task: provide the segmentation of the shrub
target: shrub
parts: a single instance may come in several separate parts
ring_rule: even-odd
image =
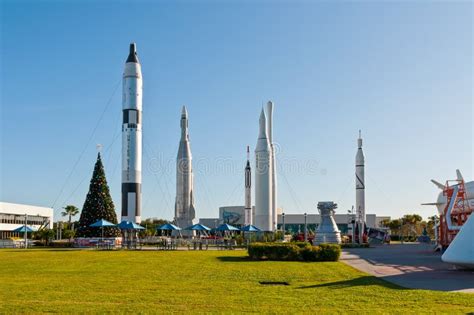
[[[320,261],[338,261],[341,254],[341,248],[339,245],[335,244],[320,244],[319,247],[321,248],[320,257]]]
[[[300,252],[303,261],[320,261],[321,252],[321,248],[318,246],[310,246],[303,248]]]
[[[300,242],[298,243],[254,243],[248,246],[248,251],[249,257],[254,260],[268,260],[291,261],[336,261],[339,259],[341,252],[340,246],[333,244],[322,244],[319,246],[312,246],[307,243]]]
[[[254,243],[249,245],[248,252],[251,259],[258,260],[262,260],[266,259],[271,260],[298,260],[299,256],[299,247],[293,244],[289,243]]]

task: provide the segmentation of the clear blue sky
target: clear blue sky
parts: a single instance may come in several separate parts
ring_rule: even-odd
[[[425,217],[435,213],[435,208],[419,206],[423,202],[434,201],[438,192],[428,179],[453,179],[459,167],[468,181],[473,179],[473,5],[470,1],[453,3],[428,1],[354,2],[233,1],[225,3],[218,1],[101,1],[3,1],[1,5],[1,201],[53,206],[57,211],[66,204],[83,205],[96,156],[96,144],[102,144],[106,173],[116,207],[120,210],[121,116],[121,77],[130,42],[136,41],[144,79],[143,121],[144,145],[143,178],[143,217],[172,218],[174,211],[175,177],[175,159],[178,147],[180,107],[187,104],[190,120],[190,132],[195,174],[195,194],[198,217],[216,217],[219,206],[243,204],[243,172],[246,144],[255,148],[261,104],[270,98],[275,102],[274,137],[279,146],[279,205],[288,213],[315,212],[317,201],[334,200],[342,213],[355,203],[354,163],[358,130],[362,128],[366,161],[366,213],[396,216],[415,211]]]

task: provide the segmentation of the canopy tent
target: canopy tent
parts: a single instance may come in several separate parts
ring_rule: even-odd
[[[185,229],[186,230],[190,230],[199,232],[198,233],[201,238],[203,231],[206,236],[207,234],[207,232],[211,230],[210,228],[204,225],[200,224],[197,224],[190,226]]]
[[[226,223],[224,224],[219,225],[216,229],[216,231],[239,231],[239,229],[238,228],[233,226]]]
[[[180,228],[179,227],[175,225],[170,223],[165,223],[167,224],[164,224],[156,228],[156,230],[166,230],[171,231],[178,230],[178,231],[182,229]]]
[[[241,230],[241,231],[246,232],[261,232],[261,230],[253,225],[248,225],[244,227]]]
[[[29,227],[25,224],[19,227],[12,231],[15,232],[20,233],[24,233],[25,250],[28,246],[28,242],[27,235],[28,232],[33,232],[34,230]]]
[[[103,219],[101,219],[90,225],[88,226],[93,227],[101,227],[101,228],[109,226],[116,226],[115,224]]]
[[[186,230],[203,231],[208,231],[212,230],[208,227],[204,225],[200,224],[197,224],[190,226],[185,229]]]
[[[116,226],[122,230],[143,230],[146,229],[142,226],[133,222],[127,221],[124,220],[117,225]]]
[[[103,241],[104,235],[104,227],[114,227],[117,225],[115,224],[103,219],[101,219],[90,225],[88,226],[93,227],[100,227],[101,229],[101,242]]]
[[[13,230],[13,232],[22,233],[29,232],[33,232],[34,230],[27,226],[23,225],[24,226],[21,226]]]
[[[117,224],[116,226],[123,231],[122,236],[122,246],[125,246],[126,243],[128,248],[132,247],[131,246],[134,241],[134,237],[135,238],[139,237],[134,232],[138,230],[145,230],[145,227],[142,226],[134,222],[124,220]]]
[[[166,223],[156,228],[157,231],[170,231],[170,236],[173,236],[171,235],[175,234],[179,237],[181,237],[181,232],[178,232],[182,229],[181,228],[175,225],[170,223]],[[176,233],[172,233],[174,232],[172,231],[179,231]]]

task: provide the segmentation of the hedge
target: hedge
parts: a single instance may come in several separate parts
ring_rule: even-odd
[[[288,261],[338,261],[341,253],[341,249],[339,245],[333,244],[321,244],[318,246],[312,246],[308,243],[300,242],[297,243],[293,242],[291,243],[254,243],[249,245],[248,250],[249,257],[254,260],[265,260]]]

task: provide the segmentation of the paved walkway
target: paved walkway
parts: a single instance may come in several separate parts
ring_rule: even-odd
[[[407,288],[465,292],[474,293],[474,271],[456,269],[456,267],[450,264],[442,262],[440,253],[433,253],[432,246],[425,244],[398,244],[394,245],[386,245],[369,248],[344,249],[341,259],[341,261],[355,268],[385,280]]]

